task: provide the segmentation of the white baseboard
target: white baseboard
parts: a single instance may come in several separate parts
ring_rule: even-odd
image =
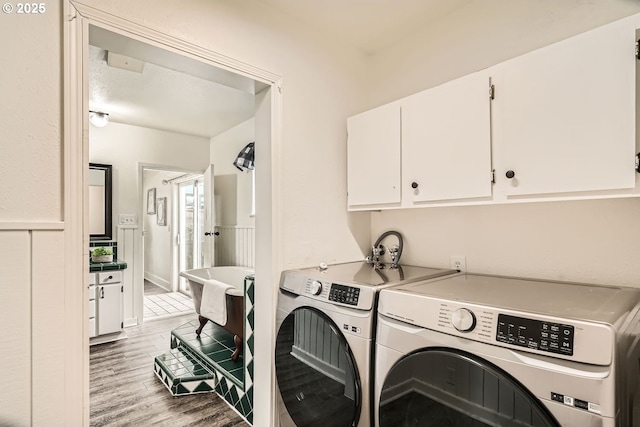
[[[144,279],[168,291],[168,292],[172,292],[172,287],[170,282],[162,278],[147,272],[145,272],[144,275]]]

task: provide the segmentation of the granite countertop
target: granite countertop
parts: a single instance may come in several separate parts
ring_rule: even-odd
[[[126,262],[115,259],[117,260],[110,262],[90,262],[90,272],[108,271],[117,270],[123,270],[127,268]]]

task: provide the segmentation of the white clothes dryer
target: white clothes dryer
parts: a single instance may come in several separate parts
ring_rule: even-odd
[[[638,391],[640,353],[639,342],[639,325],[640,289],[479,275],[462,274],[424,283],[416,283],[380,291],[377,329],[374,419],[377,427],[438,426],[630,427],[640,425],[640,420],[633,407]]]
[[[392,286],[457,273],[449,270],[409,266],[375,268],[372,264],[354,262],[329,266],[325,269],[314,268],[285,271],[281,277],[276,320],[277,332],[275,351],[275,367],[278,391],[277,396],[280,425],[284,427],[370,427],[372,422],[371,383],[375,312],[378,290]]]

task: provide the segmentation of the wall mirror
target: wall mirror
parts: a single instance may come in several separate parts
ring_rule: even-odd
[[[112,240],[112,165],[94,163],[90,163],[88,180],[89,184],[89,226],[90,240]]]

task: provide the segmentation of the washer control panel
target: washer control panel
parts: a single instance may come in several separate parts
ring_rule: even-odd
[[[499,314],[496,331],[496,340],[500,342],[517,346],[530,348],[531,349],[572,356],[574,351],[574,337],[575,333],[574,326],[570,325],[537,320],[503,314]]]
[[[334,283],[332,283],[329,294],[329,300],[355,306],[359,305],[358,304],[360,293],[360,289],[356,287]]]
[[[579,362],[605,366],[610,364],[612,359],[612,348],[616,339],[616,331],[609,325],[598,322],[570,319],[493,307],[483,305],[418,295],[393,288],[380,292],[378,313],[382,316],[427,329],[474,341],[511,348],[515,351],[521,351],[554,357]]]

